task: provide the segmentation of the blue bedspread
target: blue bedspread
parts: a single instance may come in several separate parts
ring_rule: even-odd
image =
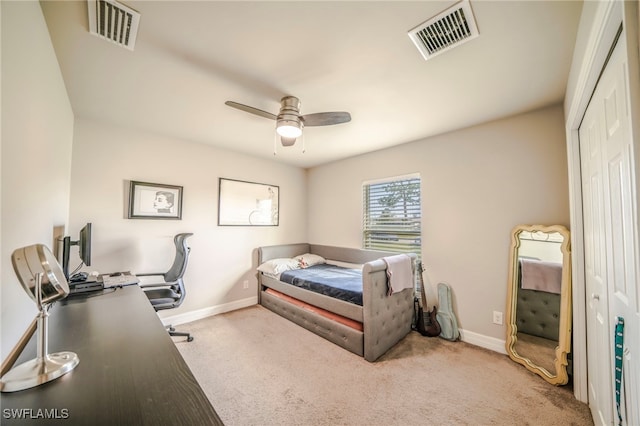
[[[350,269],[327,264],[319,264],[303,269],[292,270],[283,272],[280,276],[281,281],[318,293],[331,297],[362,306],[362,271],[358,269]]]

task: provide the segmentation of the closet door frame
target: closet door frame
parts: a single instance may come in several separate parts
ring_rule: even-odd
[[[627,39],[627,53],[636,56],[628,58],[630,67],[638,71],[638,48],[640,41],[638,26],[639,17],[638,4],[634,2],[607,1],[598,3],[582,63],[577,76],[575,93],[570,104],[565,105],[566,116],[565,125],[567,143],[571,230],[573,286],[573,374],[574,395],[580,401],[588,403],[587,368],[586,310],[584,244],[579,139],[578,131],[585,112],[620,26],[624,22]],[[631,108],[631,131],[635,138],[640,134],[640,121],[632,117],[640,117],[640,79],[636,78],[629,85]],[[640,170],[640,159],[637,151],[634,163],[636,170]],[[640,182],[636,182],[636,187],[640,189]],[[635,178],[640,179],[640,171]]]

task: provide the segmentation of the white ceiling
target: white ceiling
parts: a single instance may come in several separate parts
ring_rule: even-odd
[[[558,103],[564,98],[582,1],[470,1],[481,36],[426,62],[408,37],[406,32],[457,2],[453,1],[367,1],[229,2],[207,1],[123,1],[142,15],[135,51],[128,51],[88,33],[87,1],[41,2],[75,115],[183,140],[203,143],[305,167],[309,167]],[[350,111],[352,122],[328,127],[309,127],[304,130],[306,153],[302,152],[300,141],[290,148],[279,147],[274,158],[274,122],[225,106],[224,101],[231,100],[277,114],[281,96],[294,95],[302,101],[301,114],[328,111]]]

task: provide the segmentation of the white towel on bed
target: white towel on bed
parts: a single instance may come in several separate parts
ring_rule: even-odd
[[[383,257],[383,259],[387,265],[387,269],[386,271],[388,278],[388,296],[408,288],[414,288],[412,265],[412,261],[411,257],[405,254]]]

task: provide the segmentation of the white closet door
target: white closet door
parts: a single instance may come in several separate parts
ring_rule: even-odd
[[[636,221],[636,195],[626,69],[626,46],[623,35],[619,40],[599,81],[580,128],[580,144],[584,203],[583,207],[584,223],[587,308],[587,341],[589,402],[595,422],[608,425],[613,424],[616,417],[614,390],[614,374],[613,329],[616,316],[624,317],[626,323],[625,338],[623,409],[623,424],[634,425],[640,424],[638,409],[638,391],[640,384],[640,320],[638,282],[638,231]]]
[[[640,384],[640,317],[638,283],[638,227],[635,221],[637,208],[634,169],[634,157],[629,108],[627,80],[626,43],[622,39],[614,51],[610,60],[609,72],[602,79],[606,142],[606,151],[605,165],[608,178],[608,187],[606,191],[605,211],[610,216],[606,218],[609,227],[606,231],[607,237],[608,268],[609,310],[609,317],[612,323],[619,316],[625,319],[625,342],[622,416],[626,425],[640,425],[640,417],[638,410],[638,388]]]
[[[583,193],[583,209],[585,261],[585,280],[587,300],[587,351],[589,404],[596,424],[608,425],[613,416],[609,402],[612,391],[611,382],[609,347],[608,294],[606,278],[607,274],[604,207],[603,202],[603,187],[606,180],[602,172],[602,132],[601,117],[592,99],[579,131]]]

